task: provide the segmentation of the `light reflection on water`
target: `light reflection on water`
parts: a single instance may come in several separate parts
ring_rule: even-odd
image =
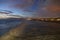
[[[1,35],[13,28],[17,26],[16,25],[20,24],[21,22],[21,20],[13,19],[0,19],[0,35]]]

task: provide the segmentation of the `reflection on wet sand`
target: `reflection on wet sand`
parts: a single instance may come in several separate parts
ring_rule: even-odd
[[[11,32],[8,32],[0,38],[0,40],[60,40],[59,35],[60,37],[60,23],[51,22],[47,22],[35,21],[29,21],[25,20],[19,25],[17,25],[17,27],[11,30],[9,31]]]

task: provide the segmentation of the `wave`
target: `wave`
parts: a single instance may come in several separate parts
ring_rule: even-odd
[[[20,24],[21,22],[22,21],[17,19],[11,18],[13,19],[0,19],[0,35],[1,35],[13,28],[17,26],[16,25]]]

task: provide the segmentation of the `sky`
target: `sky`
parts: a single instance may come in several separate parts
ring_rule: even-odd
[[[5,10],[13,12],[12,14],[16,15],[20,15],[26,17],[60,17],[60,0],[0,0],[0,11]]]

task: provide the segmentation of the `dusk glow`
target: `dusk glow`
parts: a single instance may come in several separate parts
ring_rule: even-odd
[[[0,0],[0,10],[8,10],[14,12],[12,14],[20,15],[26,17],[60,17],[60,4],[59,6],[60,3],[58,1],[60,0],[54,1],[56,0]],[[56,2],[56,3],[55,4],[55,2]]]
[[[60,0],[0,0],[0,40],[60,40]]]

